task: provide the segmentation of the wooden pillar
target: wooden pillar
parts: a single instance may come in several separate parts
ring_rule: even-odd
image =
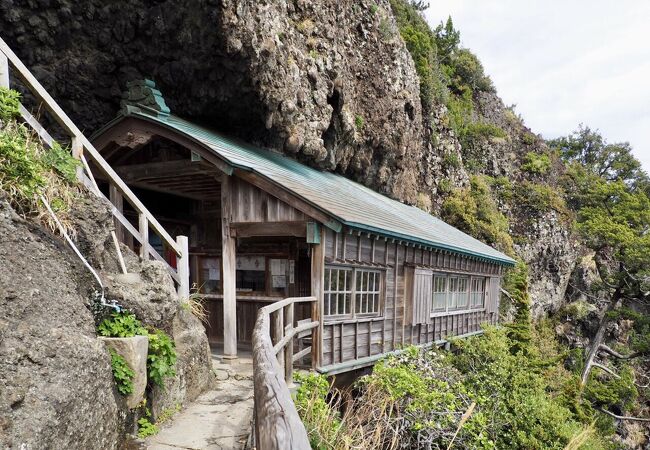
[[[4,53],[0,52],[0,87],[6,88],[10,88],[9,77],[9,67],[8,60]]]
[[[230,224],[232,212],[231,193],[231,180],[229,176],[223,175],[221,179],[221,221],[222,243],[222,271],[223,295],[224,339],[224,359],[233,359],[237,358],[237,328],[236,305],[236,239],[231,235]]]
[[[180,235],[181,236],[177,236],[177,244],[182,254],[177,259],[177,271],[179,278],[178,294],[181,300],[187,300],[190,295],[189,268],[189,248],[188,237]]]
[[[323,297],[324,273],[324,254],[326,233],[321,233],[321,240],[320,244],[312,244],[311,251],[311,295],[317,299],[312,304],[312,321],[318,321],[319,325],[312,330],[312,367],[315,369],[320,367],[322,359],[323,314],[324,296]]]

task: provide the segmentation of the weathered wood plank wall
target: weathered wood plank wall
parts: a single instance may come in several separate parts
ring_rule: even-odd
[[[503,269],[498,265],[447,253],[409,246],[392,240],[344,229],[340,234],[326,229],[325,259],[329,266],[341,265],[373,268],[382,272],[385,286],[381,311],[379,317],[351,319],[347,318],[330,320],[325,317],[323,323],[323,358],[320,365],[326,366],[392,351],[407,345],[429,343],[454,335],[460,335],[478,331],[483,323],[497,323],[496,304],[476,311],[450,313],[446,315],[431,317],[425,323],[411,324],[410,307],[404,299],[407,295],[408,269],[414,267],[424,267],[443,272],[484,276],[497,285],[488,284],[490,292],[498,291],[498,281]]]

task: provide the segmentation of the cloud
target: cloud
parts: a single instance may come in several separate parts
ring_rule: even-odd
[[[533,131],[549,138],[570,133],[581,123],[600,130],[609,142],[626,141],[631,143],[637,156],[650,172],[650,44],[650,27],[646,24],[650,13],[650,2],[625,0],[614,2],[607,0],[542,1],[522,0],[501,0],[497,2],[481,0],[433,0],[425,15],[433,26],[451,16],[461,33],[462,43],[478,55],[506,104],[513,104]]]

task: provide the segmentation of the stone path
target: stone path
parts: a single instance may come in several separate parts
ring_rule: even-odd
[[[252,360],[245,356],[241,357],[232,364],[224,364],[218,356],[213,356],[213,367],[218,380],[216,390],[206,392],[181,412],[174,416],[170,422],[162,426],[158,434],[146,439],[145,448],[149,450],[228,450],[245,448],[251,429],[253,410]]]

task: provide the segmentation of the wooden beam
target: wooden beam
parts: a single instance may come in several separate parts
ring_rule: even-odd
[[[181,160],[152,163],[117,166],[113,168],[125,182],[139,181],[145,178],[151,178],[174,177],[201,174],[211,175],[218,172],[215,167],[204,162],[193,162],[188,159],[186,160]]]
[[[293,194],[277,184],[255,173],[243,170],[236,169],[234,173],[240,178],[261,189],[314,219],[336,232],[342,230],[342,224],[328,215]]]
[[[319,326],[312,330],[312,367],[315,369],[321,366],[322,358],[322,353],[323,347],[322,343],[323,329],[323,318],[324,295],[323,289],[324,279],[324,265],[326,232],[322,234],[321,244],[312,244],[311,251],[311,296],[315,297],[316,301],[312,303],[311,320],[319,322]]]
[[[9,66],[7,56],[2,52],[0,52],[0,87],[6,88],[10,88],[9,75]]]
[[[180,132],[153,121],[144,117],[127,117],[110,128],[105,130],[99,135],[93,138],[93,142],[97,148],[101,151],[109,146],[112,142],[123,142],[125,136],[135,133],[145,135],[158,136],[172,141],[185,148],[198,154],[204,159],[216,167],[223,173],[231,175],[233,171],[233,167],[203,143],[188,136]],[[137,139],[134,147],[142,145]]]
[[[230,227],[236,237],[272,236],[281,236],[306,237],[306,221],[296,221],[294,222],[250,222],[252,223],[241,222],[231,223]]]
[[[231,177],[227,176],[223,176],[221,182],[221,221],[222,243],[222,262],[223,302],[224,332],[224,358],[229,359],[237,358],[237,335],[236,292],[236,238],[231,234],[230,225],[232,213],[231,192]]]

